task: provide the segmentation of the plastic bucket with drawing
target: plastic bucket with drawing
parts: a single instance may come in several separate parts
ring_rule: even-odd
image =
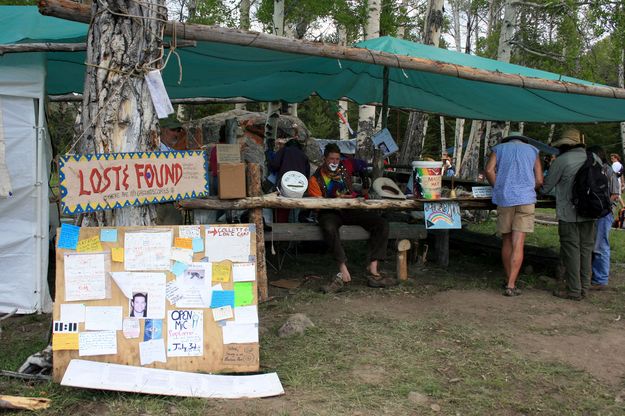
[[[288,171],[283,175],[281,179],[280,190],[281,195],[285,197],[294,198],[301,198],[307,190],[308,184],[308,180],[305,175],[299,172],[295,171]]]
[[[441,199],[442,177],[442,171],[443,161],[413,161],[411,165],[413,169],[413,193],[416,198],[423,199]]]

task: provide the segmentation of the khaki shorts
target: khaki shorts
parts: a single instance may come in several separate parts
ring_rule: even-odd
[[[498,215],[497,220],[497,232],[501,234],[507,234],[516,231],[530,233],[534,231],[535,204],[529,204],[506,207],[498,207],[497,210]]]

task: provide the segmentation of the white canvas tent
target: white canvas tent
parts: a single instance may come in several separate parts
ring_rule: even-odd
[[[45,119],[44,105],[46,66],[45,55],[40,53],[0,55],[0,184],[0,272],[0,313],[7,313],[17,308],[18,313],[51,312],[52,305],[47,282],[49,235],[48,177],[52,152]]]

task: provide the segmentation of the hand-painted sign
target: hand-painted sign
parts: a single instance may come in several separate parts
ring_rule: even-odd
[[[207,158],[204,151],[183,151],[179,152],[138,152],[63,156],[60,161],[60,170],[59,175],[62,200],[62,213],[67,214],[81,213],[200,197],[208,195]]]
[[[424,203],[424,212],[426,227],[426,229],[461,229],[461,221],[459,204],[456,202],[433,202],[431,203]]]

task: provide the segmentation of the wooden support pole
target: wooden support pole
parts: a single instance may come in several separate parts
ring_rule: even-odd
[[[69,52],[86,51],[87,48],[86,43],[58,43],[43,42],[39,43],[1,44],[0,46],[0,55],[7,53],[47,52]],[[197,43],[196,41],[180,40],[176,42],[176,48],[195,47]],[[171,46],[170,42],[166,42],[162,45],[166,48],[170,48]]]
[[[397,251],[398,249],[397,260],[397,278],[403,281],[407,280],[408,276],[408,250],[410,249],[411,245],[410,241],[406,239],[403,239],[398,242]]]
[[[255,224],[256,230],[256,254],[257,278],[259,302],[267,301],[268,297],[268,284],[265,257],[265,246],[262,208],[258,207],[250,209],[250,222]],[[259,164],[252,163],[248,163],[246,171],[247,175],[247,194],[252,197],[262,195],[261,182],[262,173]]]
[[[300,54],[361,62],[406,70],[415,70],[463,79],[512,86],[522,88],[612,98],[625,99],[625,89],[612,87],[583,84],[525,76],[481,69],[460,65],[361,48],[347,47],[331,44],[293,39],[267,34],[237,29],[169,21],[166,25],[165,35],[170,36],[175,33],[176,38],[239,45]],[[39,0],[39,13],[69,20],[89,23],[91,19],[91,10],[89,6],[76,3],[69,0]]]

